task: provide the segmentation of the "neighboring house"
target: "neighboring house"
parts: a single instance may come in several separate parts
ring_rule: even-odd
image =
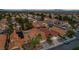
[[[0,34],[0,50],[3,50],[5,45],[6,39],[6,35],[4,34]]]
[[[59,27],[62,29],[67,30],[71,28],[71,25],[67,22],[63,21],[61,25]]]
[[[31,38],[35,37],[39,34],[39,30],[35,28],[34,28],[30,29],[30,30],[28,34],[30,37]]]
[[[39,21],[41,20],[41,16],[36,16],[35,19]]]
[[[14,31],[11,35],[11,37],[10,35],[11,41],[9,47],[9,49],[15,49],[15,46],[17,48],[22,46],[24,43],[24,41],[25,43],[28,39],[27,35],[24,34],[24,38],[22,39],[18,37],[18,34],[17,36],[15,29]]]
[[[47,32],[43,32],[38,29],[34,28],[32,29],[30,29],[28,34],[26,34],[24,35],[24,39],[20,39],[16,33],[15,29],[14,31],[11,35],[10,38],[11,36],[11,41],[9,45],[9,49],[11,49],[20,48],[24,43],[25,42],[27,41],[27,43],[29,39],[37,36],[40,34],[42,39],[40,40],[46,40],[47,38],[45,33]]]
[[[15,17],[10,18],[12,19],[11,22],[11,23],[15,25],[16,24]]]
[[[37,28],[44,27],[45,27],[42,21],[35,21],[32,23],[33,27]]]
[[[46,37],[48,37],[50,33],[50,32],[48,28],[40,28],[39,30],[44,33]]]
[[[62,36],[66,34],[67,30],[64,30],[58,27],[53,26],[51,29],[52,30],[56,32],[60,35]]]
[[[51,20],[48,16],[45,16],[44,19],[44,21]]]
[[[5,24],[0,23],[0,33],[5,33],[6,30],[8,26]]]
[[[29,16],[28,18],[29,20],[33,19],[33,18]]]
[[[7,24],[8,23],[6,18],[3,18],[0,22],[0,23],[5,24]]]
[[[51,13],[52,20],[53,18],[54,20],[54,16],[55,17],[53,13]]]
[[[42,40],[46,40],[47,39],[45,33],[36,28],[33,28],[33,30],[32,28],[28,34],[30,37],[31,38],[38,36],[40,33]]]
[[[51,27],[55,24],[52,22],[48,22],[48,26]]]
[[[56,31],[52,30],[50,30],[50,34],[53,36],[58,36],[60,34]]]
[[[20,18],[20,16],[18,15],[15,16],[16,18]]]

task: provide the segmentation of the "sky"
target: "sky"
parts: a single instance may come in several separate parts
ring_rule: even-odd
[[[0,0],[0,9],[79,9],[79,1],[77,0]]]

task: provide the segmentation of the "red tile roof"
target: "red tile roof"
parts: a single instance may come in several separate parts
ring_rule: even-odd
[[[49,29],[47,28],[40,28],[40,31],[44,32],[47,37],[50,33]]]
[[[46,36],[44,32],[39,30],[40,29],[34,28],[30,30],[29,35],[31,38],[34,37],[35,37],[39,34],[41,34],[42,38],[42,39],[46,39]]]
[[[0,49],[4,49],[4,47],[6,39],[6,35],[2,34],[0,34]]]
[[[51,30],[62,36],[68,31],[66,30],[64,30],[58,27],[53,26]]]
[[[28,34],[27,34],[24,34],[24,39],[20,39],[16,33],[16,32],[15,30],[12,34],[12,39],[15,41],[10,44],[10,48],[17,47],[15,46],[20,47],[25,43],[23,42],[29,40],[29,39],[28,35],[31,37],[30,38],[36,37],[38,34],[41,34],[43,40],[44,39],[45,41],[45,38],[46,40],[50,33],[51,34],[54,36],[57,36],[59,33],[53,30],[49,30],[48,28],[43,28],[37,29],[38,28],[34,28],[30,29]]]
[[[11,35],[11,41],[13,39],[14,40],[18,40],[19,38],[17,34],[16,35],[16,30],[14,30],[14,31]]]
[[[9,49],[11,49],[15,47],[21,47],[24,43],[26,41],[29,39],[27,35],[24,34],[24,38],[22,39],[20,39],[16,33],[15,29],[11,36],[11,38],[12,42],[10,42]]]
[[[35,37],[37,34],[38,36],[39,30],[35,28],[34,28],[30,30],[29,35],[31,37]]]
[[[59,33],[53,30],[50,30],[50,34],[53,36],[58,36],[59,34]]]

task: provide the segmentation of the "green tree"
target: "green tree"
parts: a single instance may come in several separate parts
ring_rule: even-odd
[[[37,44],[40,44],[41,36],[39,33],[36,37],[30,38],[29,36],[30,40],[29,42],[30,44],[30,49],[31,49],[35,48]]]
[[[22,30],[27,30],[31,28],[32,28],[32,23],[30,22],[29,21],[26,17],[25,19],[20,18],[16,21],[21,25]]]
[[[66,36],[70,37],[71,39],[75,34],[73,30],[68,30],[66,34]]]
[[[11,35],[13,31],[13,27],[12,24],[9,24],[7,30],[6,28],[7,32],[6,30],[6,37],[7,35],[6,39],[5,46],[4,45],[5,50],[8,50],[10,41],[10,35]]]
[[[28,30],[32,28],[33,27],[31,22],[26,18],[24,19],[25,29],[26,30]]]
[[[47,39],[47,42],[50,44],[52,44],[51,36],[52,38],[51,34],[50,34]]]
[[[72,15],[71,17],[65,16],[70,25],[71,25],[74,30],[75,28],[74,24],[77,22],[74,21],[74,17]]]

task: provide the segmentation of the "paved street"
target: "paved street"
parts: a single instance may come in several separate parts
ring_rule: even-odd
[[[77,39],[73,41],[66,44],[61,45],[54,48],[48,49],[51,50],[72,50],[74,47],[79,46],[79,33],[76,33]]]

